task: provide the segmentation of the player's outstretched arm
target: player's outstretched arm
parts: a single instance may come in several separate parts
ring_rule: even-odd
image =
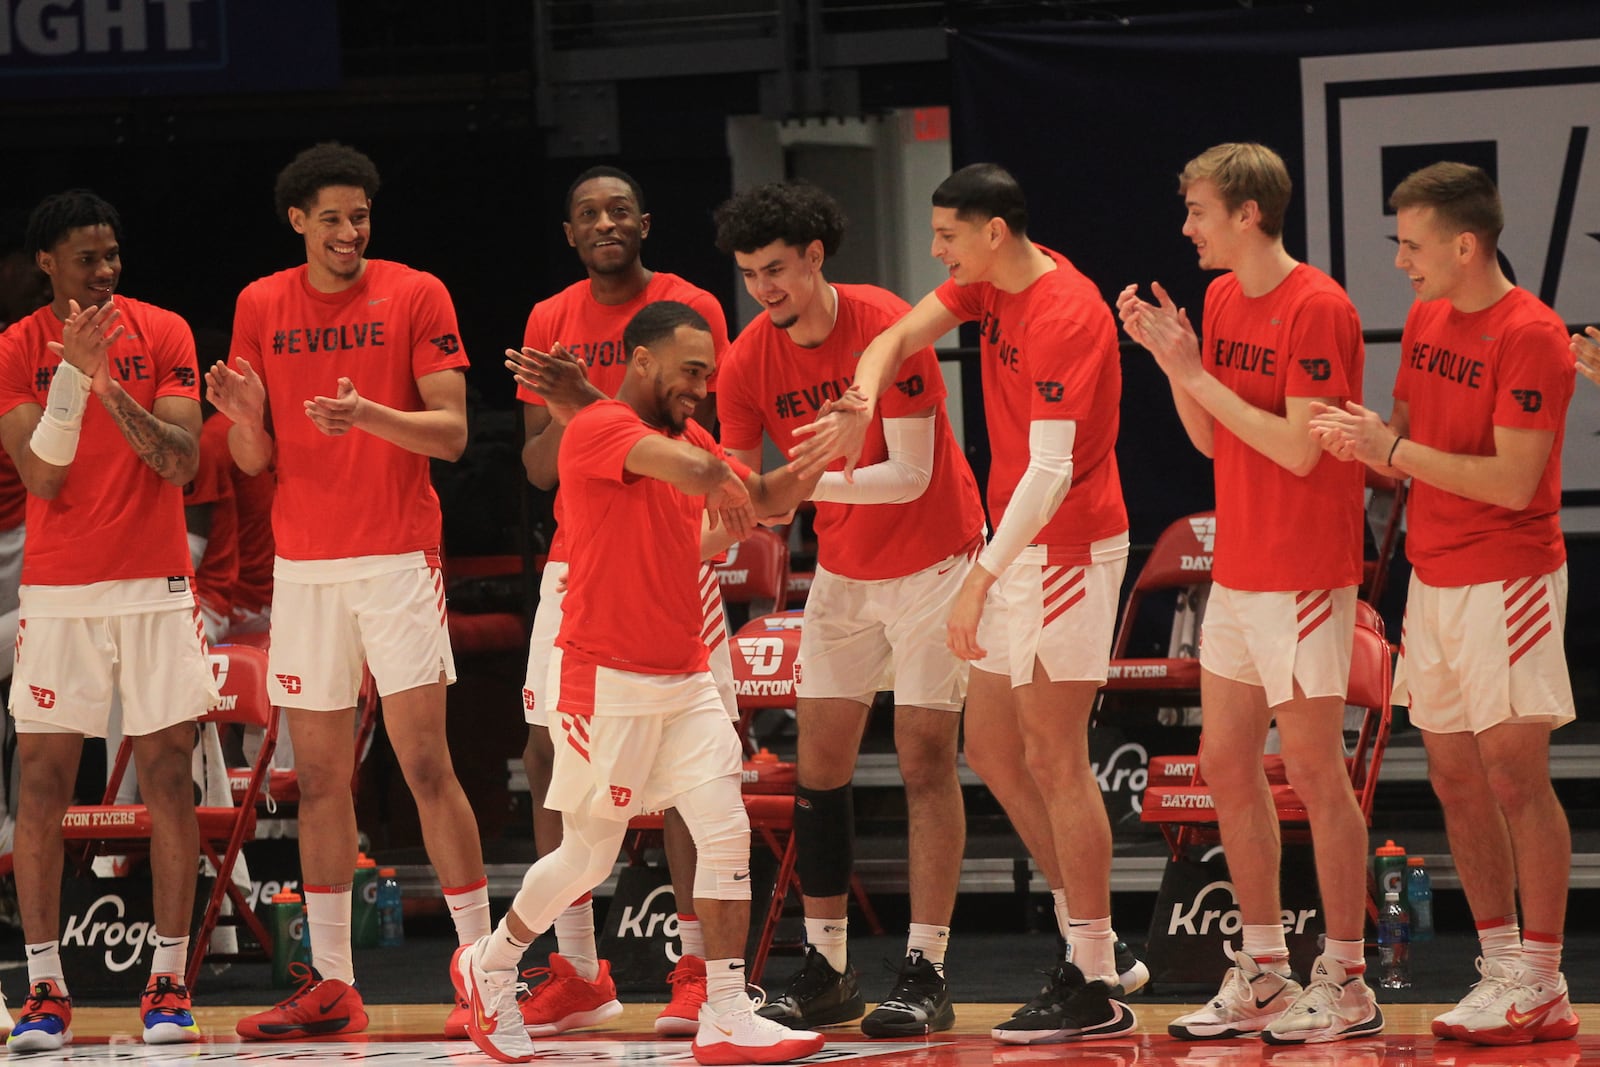
[[[802,477],[819,476],[835,458],[845,458],[844,478],[851,479],[879,396],[890,387],[904,360],[958,326],[961,320],[945,306],[935,293],[930,293],[893,325],[873,339],[858,361],[854,382],[845,402],[834,405],[830,411],[809,425],[798,428],[796,433],[806,438],[793,448],[790,457]]]
[[[461,369],[451,368],[426,374],[416,380],[423,407],[420,411],[404,411],[362,397],[352,379],[341,377],[335,397],[318,396],[304,402],[305,414],[325,435],[338,437],[358,428],[407,451],[447,461],[459,459],[467,444],[465,379]]]

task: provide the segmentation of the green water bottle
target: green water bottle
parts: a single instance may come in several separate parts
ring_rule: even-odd
[[[1373,871],[1379,899],[1392,892],[1398,895],[1402,910],[1406,911],[1409,920],[1409,911],[1406,907],[1407,875],[1407,853],[1390,839],[1375,850]]]
[[[305,936],[306,914],[301,895],[288,889],[273,895],[270,902],[272,943],[272,985],[282,988],[295,984],[289,973],[291,964],[298,962],[310,967],[308,941]]]
[[[352,945],[356,948],[375,948],[379,946],[380,934],[380,919],[377,905],[378,873],[375,860],[362,853],[358,859],[352,882]]]

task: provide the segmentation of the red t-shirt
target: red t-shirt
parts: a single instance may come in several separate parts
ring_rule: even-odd
[[[229,362],[247,359],[265,382],[275,441],[277,488],[272,522],[277,554],[291,560],[335,559],[437,549],[441,535],[440,505],[429,479],[428,458],[360,431],[329,438],[304,414],[303,403],[317,395],[336,396],[339,377],[349,377],[362,397],[401,411],[423,410],[417,380],[431,373],[467,367],[451,298],[437,277],[387,260],[369,260],[359,282],[340,293],[320,293],[309,285],[305,264],[251,282],[238,299]]]
[[[572,660],[641,674],[681,674],[707,670],[708,650],[702,638],[705,614],[700,594],[700,539],[704,497],[688,496],[666,482],[627,472],[624,461],[633,447],[648,435],[664,433],[646,425],[629,405],[616,401],[601,401],[584,408],[568,423],[558,458],[558,475],[570,492],[566,518],[570,551],[567,593],[556,643]],[[726,453],[703,428],[691,420],[680,439],[726,459]],[[733,460],[734,471],[743,477],[748,470]]]
[[[27,496],[26,488],[16,467],[7,453],[0,448],[0,531],[10,531],[24,524]]]
[[[1299,478],[1251,447],[1218,421],[1213,434],[1217,516],[1213,572],[1217,581],[1230,588],[1253,591],[1291,591],[1339,588],[1359,584],[1362,574],[1364,468],[1323,454],[1311,473]],[[1205,369],[1249,404],[1282,417],[1288,397],[1323,397],[1360,402],[1365,349],[1357,311],[1340,286],[1318,269],[1301,263],[1272,291],[1255,299],[1244,295],[1234,273],[1213,280],[1206,295],[1201,351]]]
[[[199,465],[194,479],[184,487],[184,507],[209,506],[210,520],[206,547],[195,575],[195,590],[202,604],[225,617],[229,614],[239,563],[237,510],[233,484],[229,473],[234,467],[227,442],[228,419],[218,413],[205,422],[199,442]]]
[[[27,585],[77,585],[112,580],[192,575],[180,487],[164,480],[136,454],[100,401],[89,397],[77,452],[59,495],[53,500],[28,496],[22,584]],[[186,322],[177,314],[119,294],[115,299],[125,332],[109,349],[110,371],[133,400],[149,412],[158,397],[175,396],[199,402],[198,375],[193,337]],[[48,341],[62,341],[62,324],[47,305],[0,333],[0,415],[28,403],[43,407],[60,358],[46,346]]]
[[[1097,287],[1060,254],[1036,244],[1057,266],[1018,293],[1007,293],[984,281],[963,285],[949,279],[935,291],[940,300],[956,317],[980,322],[984,406],[991,448],[988,502],[992,522],[997,526],[1029,462],[1029,427],[1033,420],[1075,420],[1071,486],[1063,502],[1032,543],[1047,545],[1051,564],[1089,564],[1092,543],[1127,531],[1128,525],[1114,449],[1120,418],[1121,367],[1115,322]]]
[[[229,475],[234,491],[237,518],[238,572],[233,589],[232,606],[235,611],[259,612],[269,607],[272,599],[275,546],[272,528],[272,511],[276,488],[276,476],[270,468],[255,475],[247,475],[235,464],[229,464]],[[224,427],[232,425],[225,415],[214,415],[211,421],[221,420]]]
[[[654,271],[642,293],[624,304],[608,305],[595,301],[587,278],[534,305],[526,323],[523,345],[546,353],[558,342],[587,363],[588,379],[607,396],[614,396],[624,380],[628,358],[622,339],[626,325],[645,304],[669,299],[689,305],[703,316],[711,328],[715,355],[720,359],[729,346],[725,314],[716,298],[673,273]],[[558,491],[552,505],[557,526],[547,558],[554,563],[568,559],[564,538],[562,494]],[[522,402],[544,406],[544,400],[531,390],[518,386],[517,396]],[[708,384],[708,391],[717,392],[717,373]]]
[[[944,403],[946,390],[935,353],[928,347],[914,354],[901,368],[893,391],[886,392],[868,429],[859,465],[868,466],[888,458],[881,419],[904,418],[933,408],[935,447],[931,482],[920,497],[904,504],[866,505],[818,501],[816,509],[819,564],[832,573],[864,581],[902,577],[929,567],[973,544],[983,531],[983,512],[975,481],[950,426]],[[722,364],[718,411],[723,446],[732,449],[759,449],[764,431],[785,456],[798,441],[793,430],[814,421],[824,401],[838,398],[853,382],[857,361],[869,342],[908,312],[910,306],[891,292],[869,285],[835,285],[838,306],[835,326],[820,347],[802,348],[763,313],[745,327]]]
[[[1566,415],[1575,387],[1575,368],[1563,320],[1530,293],[1518,287],[1489,308],[1469,314],[1456,311],[1447,299],[1419,302],[1412,306],[1404,330],[1394,396],[1409,405],[1411,437],[1418,443],[1455,454],[1494,455],[1494,427],[1554,431],[1551,453],[1530,505],[1519,512],[1470,499],[1413,479],[1408,514],[1407,554],[1421,580],[1434,587],[1455,587],[1546,574],[1559,568],[1567,559],[1559,523],[1561,458]]]

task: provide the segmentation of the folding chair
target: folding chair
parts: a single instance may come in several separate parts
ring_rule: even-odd
[[[730,630],[756,614],[784,611],[788,593],[789,546],[784,538],[769,528],[759,526],[751,536],[728,547],[724,561],[713,566],[725,605],[742,607],[741,617],[730,621]]]
[[[1392,654],[1390,644],[1362,613],[1358,611],[1346,703],[1363,710],[1362,724],[1352,751],[1345,760],[1351,786],[1367,826],[1371,827],[1374,795],[1391,725]],[[1199,755],[1163,763],[1159,780],[1152,761],[1152,777],[1144,795],[1141,820],[1159,826],[1175,860],[1181,858],[1191,845],[1219,843],[1214,799],[1201,773]],[[1304,804],[1289,783],[1280,755],[1262,757],[1283,842],[1310,841],[1310,826]],[[1369,892],[1368,911],[1376,922],[1377,904]],[[1182,768],[1188,771],[1187,782],[1173,782]]]
[[[271,952],[272,938],[231,876],[243,844],[253,836],[258,802],[268,779],[277,740],[278,718],[267,694],[267,659],[264,651],[250,646],[218,646],[210,655],[222,700],[199,721],[258,728],[263,731],[262,744],[235,807],[197,807],[201,853],[217,872],[197,933],[192,938],[184,983],[193,989],[226,898],[233,900],[234,916],[225,921],[245,925],[267,956]],[[113,802],[132,756],[133,738],[127,737],[117,749],[101,805],[70,807],[63,820],[63,839],[82,845],[82,866],[86,869],[91,859],[102,851],[126,851],[126,842],[149,840],[153,822],[146,804],[118,805]]]
[[[1108,679],[1097,700],[1097,714],[1104,711],[1107,699],[1137,693],[1146,704],[1154,693],[1178,706],[1198,704],[1200,671],[1198,655],[1199,627],[1211,581],[1212,549],[1215,532],[1215,513],[1207,511],[1188,515],[1173,522],[1162,532],[1135,580],[1120,617],[1111,652]],[[1128,653],[1141,607],[1158,594],[1167,594],[1166,600],[1174,609],[1168,656],[1152,658],[1129,657]]]
[[[1370,468],[1366,468],[1367,501],[1365,511],[1366,522],[1376,547],[1375,558],[1365,560],[1361,591],[1362,599],[1373,604],[1379,603],[1386,587],[1388,572],[1396,551],[1408,495],[1408,483],[1379,474]]]

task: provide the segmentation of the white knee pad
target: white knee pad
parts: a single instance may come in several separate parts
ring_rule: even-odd
[[[512,910],[534,933],[541,933],[553,924],[557,916],[575,900],[605,880],[614,866],[627,829],[627,822],[582,817],[563,813],[563,841],[556,850],[543,857],[528,870],[512,904]]]
[[[696,897],[720,900],[749,900],[751,896],[750,881],[750,833],[748,817],[741,797],[738,777],[730,775],[712,780],[678,796],[675,805],[686,823],[698,851],[694,890]]]

